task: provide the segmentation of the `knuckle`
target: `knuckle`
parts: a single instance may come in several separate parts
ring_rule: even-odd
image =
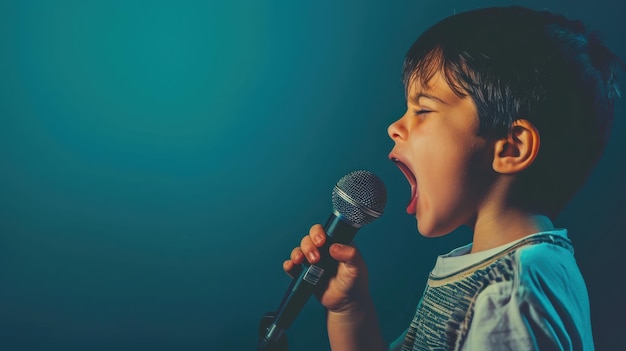
[[[322,226],[318,224],[317,224],[312,227],[311,228],[309,235],[315,246],[319,247],[323,245],[326,239],[326,234]]]
[[[302,254],[301,248],[297,247],[293,249],[290,255],[291,260],[294,261],[298,259]]]
[[[309,251],[313,245],[312,242],[312,240],[310,236],[306,236],[304,237],[303,237],[300,243],[300,247],[302,250],[303,251]]]

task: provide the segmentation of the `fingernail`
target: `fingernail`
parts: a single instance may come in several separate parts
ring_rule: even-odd
[[[314,252],[310,252],[308,255],[310,261],[316,261],[317,259],[317,254]]]
[[[335,243],[337,244],[333,244],[331,247],[332,252],[336,253],[340,251],[343,247],[343,245],[339,244]]]
[[[315,235],[313,238],[314,241],[316,245],[319,245],[322,241],[322,237],[318,235]]]

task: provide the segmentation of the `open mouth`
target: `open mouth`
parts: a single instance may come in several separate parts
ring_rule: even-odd
[[[406,210],[407,214],[415,214],[416,210],[417,196],[417,182],[415,176],[408,166],[407,166],[398,159],[394,157],[390,158],[399,168],[406,178],[410,185],[411,192],[411,196],[408,204]]]

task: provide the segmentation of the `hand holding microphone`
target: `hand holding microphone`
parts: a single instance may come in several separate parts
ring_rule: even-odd
[[[268,346],[280,339],[285,331],[291,325],[311,294],[316,293],[322,304],[331,312],[347,308],[358,298],[359,292],[367,290],[367,277],[365,265],[356,248],[349,245],[357,231],[362,227],[382,215],[387,196],[385,186],[378,177],[368,171],[355,171],[341,178],[334,187],[332,195],[333,211],[324,227],[317,225],[313,226],[308,235],[302,239],[300,246],[291,252],[291,259],[284,262],[283,267],[286,272],[294,277],[273,317],[273,321],[264,331],[259,346],[259,350],[267,350]],[[300,266],[306,262],[311,264],[305,267]]]
[[[358,249],[354,246],[335,243],[330,246],[328,251],[331,258],[339,262],[336,275],[330,276],[327,286],[321,287],[314,292],[322,305],[330,311],[340,311],[345,309],[345,304],[353,300],[353,295],[358,295],[361,290],[367,289],[367,269]],[[323,228],[319,223],[310,228],[308,235],[302,238],[301,245],[292,251],[291,259],[284,262],[283,267],[285,272],[296,279],[301,273],[303,264],[316,264],[319,260],[327,242],[327,236]]]

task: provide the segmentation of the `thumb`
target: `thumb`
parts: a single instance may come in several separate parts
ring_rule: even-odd
[[[330,246],[329,251],[330,255],[335,259],[340,262],[342,262],[349,266],[359,267],[363,265],[362,260],[357,248],[353,246],[335,243]]]
[[[335,243],[329,247],[330,256],[339,261],[337,276],[335,276],[336,280],[342,288],[345,293],[349,293],[349,291],[360,291],[367,288],[368,275],[366,265],[358,249],[354,246]]]

